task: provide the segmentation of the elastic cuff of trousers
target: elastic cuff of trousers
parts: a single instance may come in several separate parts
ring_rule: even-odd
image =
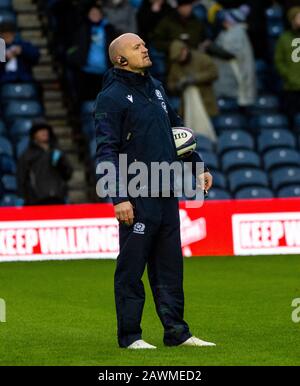
[[[128,347],[130,345],[137,340],[140,340],[141,338],[141,334],[132,334],[128,335],[121,337],[118,338],[119,347],[124,348]]]
[[[164,337],[164,345],[169,346],[177,346],[184,342],[191,337],[192,337],[192,335],[189,331],[188,333],[184,333],[180,338],[170,336],[168,337]]]

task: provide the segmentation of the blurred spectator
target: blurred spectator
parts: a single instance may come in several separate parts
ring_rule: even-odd
[[[101,6],[95,4],[88,8],[86,16],[79,27],[74,33],[72,46],[68,49],[67,58],[69,65],[76,71],[75,76],[78,95],[80,101],[91,100],[95,99],[101,87],[103,75],[110,65],[108,54],[108,47],[110,43],[117,35],[115,28],[104,18]]]
[[[24,199],[25,205],[50,204],[62,204],[66,202],[67,196],[67,186],[66,182],[71,178],[72,172],[72,168],[62,151],[57,146],[57,142],[52,127],[45,122],[37,122],[32,127],[30,133],[30,142],[28,147],[19,159],[18,166],[18,178],[19,194]]]
[[[49,0],[46,2],[43,0],[38,0],[40,8],[45,11],[48,18],[48,25],[49,23],[48,33],[51,40],[51,48],[59,60],[65,60],[65,51],[72,43],[72,36],[75,30],[77,29],[82,17],[82,6],[79,6],[75,0]]]
[[[251,8],[251,11],[248,17],[247,23],[248,25],[248,33],[253,49],[255,57],[260,59],[269,60],[268,51],[267,26],[266,10],[274,4],[272,3],[277,3],[277,1],[269,0],[248,0],[247,3]]]
[[[283,5],[286,11],[287,11],[291,8],[296,6],[300,6],[300,0],[279,0],[279,3]]]
[[[215,141],[216,136],[208,115],[212,117],[218,114],[217,104],[213,89],[213,82],[217,79],[218,75],[217,68],[213,60],[207,55],[196,50],[189,49],[185,43],[176,39],[170,46],[170,59],[171,65],[168,77],[168,89],[172,92],[181,96],[183,107],[183,112],[185,124],[196,132],[206,136]]]
[[[256,58],[267,59],[268,47],[266,31],[267,30],[266,21],[266,9],[270,7],[273,3],[277,3],[277,1],[269,0],[248,0],[244,1],[238,0],[220,0],[216,1],[212,0],[202,0],[201,4],[205,5],[208,11],[208,19],[210,23],[212,23],[214,28],[217,29],[218,13],[221,9],[229,9],[238,8],[242,4],[246,4],[250,6],[251,10],[247,21],[248,27],[248,33],[253,48],[254,54]],[[259,36],[259,39],[256,37]]]
[[[255,62],[252,47],[246,31],[246,20],[249,13],[249,7],[244,5],[239,8],[227,10],[223,10],[221,16],[223,29],[216,39],[216,43],[233,54],[236,58],[227,63],[224,60],[216,59],[219,72],[219,78],[215,84],[216,93],[218,97],[228,97],[237,99],[239,106],[244,107],[252,105],[256,97],[256,85]]]
[[[39,57],[39,50],[29,42],[23,40],[17,36],[16,27],[12,22],[4,22],[0,24],[0,37],[3,38],[6,44],[6,63],[0,63],[0,83],[9,82],[29,82],[33,81],[32,72],[32,67],[38,63]]]
[[[161,51],[168,55],[169,47],[172,42],[177,39],[185,42],[191,48],[200,50],[212,56],[220,57],[225,60],[230,60],[234,56],[210,40],[207,35],[205,22],[200,21],[193,13],[193,7],[195,3],[195,0],[178,0],[176,9],[171,11],[169,15],[165,16],[159,23],[150,37],[151,42],[157,50]]]
[[[177,39],[185,41],[190,47],[195,49],[199,47],[200,43],[204,42],[206,37],[205,30],[205,25],[193,15],[193,0],[177,0],[178,5],[176,9],[172,11],[159,22],[152,35],[150,35],[151,42],[157,50],[162,51],[167,55],[168,53],[169,47],[172,41]]]
[[[104,13],[108,20],[120,33],[124,33],[128,32],[137,33],[136,9],[130,4],[128,0],[107,0],[104,2],[103,9]]]
[[[162,19],[169,14],[172,9],[167,0],[143,0],[143,2],[137,13],[138,31],[140,36],[148,43],[149,42],[149,38],[150,32],[154,30],[160,21]]]
[[[293,58],[291,57],[293,48],[292,45],[293,40],[300,37],[300,7],[291,7],[287,15],[291,28],[283,33],[280,37],[277,43],[275,55],[275,65],[283,81],[283,87],[284,91],[283,100],[283,106],[287,115],[292,122],[294,115],[300,112],[300,63],[293,61]]]

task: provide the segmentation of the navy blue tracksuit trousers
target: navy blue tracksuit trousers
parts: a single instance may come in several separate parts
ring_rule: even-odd
[[[148,198],[139,197],[130,200],[134,207],[135,216],[133,225],[129,227],[120,223],[120,251],[117,261],[115,276],[115,294],[118,328],[118,342],[120,347],[126,347],[136,340],[141,339],[141,321],[145,298],[144,286],[141,279],[146,266],[157,313],[164,328],[164,344],[170,346],[177,345],[183,342],[191,336],[188,325],[183,319],[184,307],[183,278],[183,260],[180,239],[180,226],[178,204],[178,199],[174,197]]]

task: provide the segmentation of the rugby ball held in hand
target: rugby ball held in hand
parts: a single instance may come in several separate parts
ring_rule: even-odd
[[[190,128],[184,127],[173,127],[172,130],[176,148],[178,157],[184,157],[189,155],[195,150],[196,146],[196,140],[194,136],[193,132]]]

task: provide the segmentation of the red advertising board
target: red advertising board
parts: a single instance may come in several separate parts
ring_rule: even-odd
[[[283,254],[300,253],[300,198],[297,199],[237,200],[215,201],[208,201],[201,207],[191,208],[183,202],[180,203],[181,231],[181,237],[183,253],[187,256],[270,254]],[[116,258],[118,251],[118,224],[115,218],[112,204],[84,204],[82,205],[48,206],[0,209],[0,261],[24,261],[62,259],[102,258]]]

